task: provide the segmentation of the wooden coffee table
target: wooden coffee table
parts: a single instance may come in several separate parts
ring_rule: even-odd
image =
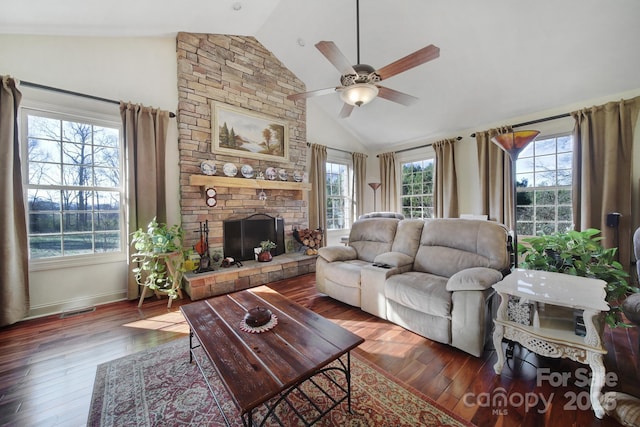
[[[254,410],[267,402],[269,410],[257,424],[262,424],[271,416],[275,416],[275,406],[287,401],[287,395],[307,380],[315,381],[314,376],[323,374],[331,362],[339,360],[329,368],[341,371],[345,375],[346,387],[339,387],[343,393],[339,396],[330,398],[332,403],[313,420],[303,420],[304,424],[311,425],[346,399],[351,412],[350,351],[365,341],[358,336],[294,302],[265,286],[254,288],[184,305],[180,307],[190,327],[190,361],[195,360],[208,383],[208,378],[202,364],[210,363],[218,374],[240,412],[244,425],[254,426]],[[269,308],[277,317],[279,323],[271,330],[260,333],[249,333],[240,328],[241,322],[248,310],[258,306]],[[193,350],[200,347],[207,357],[197,357]],[[228,426],[228,421],[217,398],[209,386]]]

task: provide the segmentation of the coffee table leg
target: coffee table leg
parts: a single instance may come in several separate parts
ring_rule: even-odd
[[[346,372],[347,388],[348,412],[351,414],[353,413],[351,407],[351,380],[350,359],[350,352],[351,351],[347,352],[347,368]]]
[[[190,358],[189,362],[192,363],[193,361],[193,332],[194,331],[190,330],[189,337],[189,354]]]

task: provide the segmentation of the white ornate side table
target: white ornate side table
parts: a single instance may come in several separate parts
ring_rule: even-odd
[[[610,309],[606,301],[606,281],[551,272],[516,269],[493,287],[502,298],[498,309],[493,337],[494,345],[497,351],[498,361],[493,367],[497,375],[501,373],[505,360],[501,345],[503,337],[519,343],[530,350],[542,356],[558,358],[563,357],[588,365],[592,372],[590,391],[591,404],[596,416],[601,419],[604,415],[604,410],[600,402],[601,392],[605,379],[605,370],[601,356],[607,353],[602,341],[603,325],[601,313]],[[509,295],[520,298],[520,304],[532,303],[533,317],[530,326],[509,319],[508,308]],[[587,336],[575,335],[574,310],[582,311]]]

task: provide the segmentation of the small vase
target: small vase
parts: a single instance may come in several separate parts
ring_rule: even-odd
[[[258,254],[258,261],[261,262],[268,262],[272,260],[272,256],[270,252],[269,251],[265,251]]]

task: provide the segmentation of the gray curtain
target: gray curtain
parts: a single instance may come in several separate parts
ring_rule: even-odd
[[[456,143],[456,139],[451,138],[435,142],[433,145],[436,155],[435,167],[434,206],[435,216],[438,218],[457,218],[459,214],[458,205],[457,178],[455,164],[454,147]]]
[[[395,152],[388,152],[379,155],[381,186],[381,207],[377,210],[382,211],[397,212],[398,197],[397,190],[396,157]]]
[[[352,199],[354,202],[353,219],[355,220],[361,215],[365,213],[364,200],[366,185],[366,171],[367,155],[360,153],[352,153],[353,171]]]
[[[318,227],[326,231],[327,226],[326,203],[326,173],[327,147],[319,144],[310,144],[310,170],[309,177],[311,185],[311,189],[309,197],[309,228],[314,228]],[[322,240],[322,245],[325,246],[326,238]]]
[[[18,130],[18,110],[21,98],[21,94],[17,87],[17,81],[9,76],[2,76],[2,86],[0,90],[0,167],[2,191],[0,193],[0,200],[2,213],[0,221],[1,244],[0,249],[0,326],[9,325],[25,318],[29,311],[28,250],[28,244],[21,170],[20,149]]]
[[[165,152],[169,116],[169,112],[133,104],[127,104],[120,102],[120,110],[124,132],[125,144],[126,170],[128,187],[128,221],[129,232],[133,232],[139,228],[146,228],[147,224],[156,216],[158,223],[166,221]],[[139,294],[139,287],[129,267],[128,298],[135,299]]]
[[[631,260],[632,227],[631,222],[632,154],[633,134],[640,107],[640,96],[629,100],[623,100],[580,110],[570,113],[576,122],[573,133],[574,152],[573,157],[573,184],[572,188],[573,216],[576,229],[596,228],[601,230],[605,247],[619,247],[619,261],[628,271]],[[618,242],[615,238],[615,229],[606,225],[606,215],[617,211],[621,214],[618,232]]]
[[[496,144],[491,141],[492,136],[513,131],[509,125],[499,128],[476,133],[478,157],[480,192],[480,205],[474,209],[478,214],[487,215],[489,219],[504,224],[513,230],[514,224],[512,209],[514,199],[510,156]]]

